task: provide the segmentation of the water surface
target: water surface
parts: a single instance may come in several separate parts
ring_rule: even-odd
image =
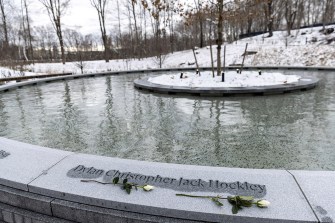
[[[319,86],[313,90],[282,95],[249,97],[204,98],[196,97],[180,97],[146,93],[134,89],[132,80],[148,74],[114,76],[72,80],[28,87],[0,94],[0,136],[38,145],[72,151],[131,159],[198,165],[255,168],[299,169],[314,170],[335,170],[335,73],[323,72],[293,72],[305,76],[315,76],[321,79]],[[285,72],[292,74],[292,70]]]

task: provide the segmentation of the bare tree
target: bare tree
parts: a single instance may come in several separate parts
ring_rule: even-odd
[[[25,34],[26,38],[28,39],[30,56],[32,61],[33,64],[34,62],[34,56],[32,42],[31,26],[30,25],[29,13],[27,2],[27,0],[21,0],[21,4],[23,20],[23,27]]]
[[[202,1],[200,0],[194,0],[196,11],[197,18],[199,25],[200,32],[199,33],[200,41],[199,46],[200,48],[204,47],[204,27],[203,29],[204,23],[204,14],[202,12],[202,6],[204,5]]]
[[[269,34],[268,37],[272,37],[273,35],[273,24],[274,20],[273,9],[273,0],[269,0],[267,1],[266,14],[268,30]]]
[[[139,46],[140,42],[138,30],[136,15],[135,5],[137,4],[137,0],[131,0],[132,10],[133,17],[134,21],[135,35],[136,41],[134,49],[135,53],[134,51],[135,54],[139,53]],[[139,58],[141,57],[139,54]]]
[[[121,23],[120,11],[119,0],[117,0],[117,13],[118,23],[118,27],[119,37],[118,35],[119,42],[118,47],[122,46],[122,41],[121,43],[122,38]]]
[[[104,47],[104,57],[106,62],[109,62],[110,47],[110,43],[109,43],[107,34],[106,29],[106,17],[107,5],[109,1],[110,0],[89,0],[91,1],[91,5],[95,8],[98,14],[100,29],[103,43]]]
[[[334,19],[334,1],[332,0],[324,0],[322,4],[323,4],[323,10],[322,19],[323,29],[325,29],[325,27],[327,24],[328,23]]]
[[[39,50],[34,51],[38,56],[39,59],[43,60],[47,59],[52,61],[55,57],[54,52],[54,45],[55,47],[57,41],[57,37],[55,35],[51,26],[37,26],[35,30],[36,40]]]
[[[291,31],[292,29],[300,26],[304,12],[304,2],[306,1],[300,0],[285,0],[284,4],[285,6],[285,16],[287,32],[288,35],[291,35]]]
[[[131,1],[128,1],[125,3],[125,7],[127,10],[128,23],[128,27],[129,43],[130,45],[125,44],[127,45],[123,46],[129,49],[126,51],[131,51],[126,53],[128,54],[125,55],[129,55],[134,56],[135,52],[134,48],[135,44],[134,45],[133,31],[132,27],[133,27],[132,21],[131,10],[131,5],[130,7]]]
[[[175,49],[174,44],[175,44],[174,41],[174,14],[172,10],[168,10],[167,27],[168,25],[169,33],[170,48],[170,52],[173,53],[174,51],[174,47]],[[168,7],[170,8],[171,7],[172,9],[173,5],[173,1]]]
[[[0,8],[2,23],[4,33],[5,43],[5,47],[8,48],[9,46],[8,27],[7,22],[7,16],[6,12],[5,7],[6,4],[5,4],[4,0],[0,0]]]
[[[66,41],[68,49],[68,51],[74,56],[70,59],[74,60],[74,65],[81,70],[81,74],[85,73],[84,72],[84,69],[87,64],[84,61],[85,57],[84,52],[85,48],[84,44],[85,44],[84,36],[80,33],[75,30],[70,29],[66,29],[65,31],[64,29],[64,37]]]
[[[39,0],[44,6],[46,9],[57,35],[59,42],[61,50],[62,63],[65,64],[66,61],[64,49],[64,43],[62,31],[61,20],[62,16],[65,14],[66,10],[69,6],[70,0]]]

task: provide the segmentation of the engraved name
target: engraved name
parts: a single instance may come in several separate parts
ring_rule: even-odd
[[[104,182],[112,182],[113,178],[118,177],[121,179],[128,179],[130,182],[141,185],[149,184],[158,187],[172,189],[178,191],[196,192],[199,191],[204,192],[208,192],[227,193],[235,195],[253,196],[259,198],[266,196],[266,186],[259,184],[254,184],[247,182],[236,181],[234,182],[228,182],[220,180],[214,179],[206,180],[200,179],[189,179],[182,177],[175,178],[171,177],[165,177],[158,174],[153,176],[130,172],[123,172],[119,170],[110,170],[106,171],[92,167],[86,167],[82,165],[78,165],[78,166],[68,171],[67,176],[73,178],[95,179],[101,177]]]

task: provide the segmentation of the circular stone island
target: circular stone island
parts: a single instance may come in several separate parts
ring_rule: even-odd
[[[189,72],[174,74],[167,74],[155,77],[147,77],[143,79],[138,79],[134,81],[134,84],[137,89],[144,90],[151,92],[167,94],[187,94],[197,96],[223,96],[246,95],[257,95],[280,94],[289,93],[295,91],[304,91],[315,88],[320,80],[314,77],[303,77],[296,75],[287,75],[277,72],[247,71],[240,72],[238,69],[237,71],[229,71],[223,76],[212,75],[212,72],[208,71],[196,73],[197,72]]]

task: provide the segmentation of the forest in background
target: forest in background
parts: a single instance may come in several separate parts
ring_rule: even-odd
[[[51,24],[42,26],[35,26],[32,20],[29,5],[29,0],[20,0],[20,4],[16,5],[10,0],[0,0],[0,63],[4,66],[42,62],[59,62],[93,60],[103,60],[107,62],[111,59],[142,58],[162,55],[178,51],[211,45],[217,45],[219,49],[222,44],[236,41],[241,38],[264,33],[264,38],[271,38],[273,30],[286,30],[287,36],[291,36],[291,30],[306,27],[319,25],[323,26],[323,32],[327,32],[326,26],[334,22],[335,0],[217,0],[213,1],[205,0],[182,1],[178,0],[89,0],[96,13],[96,18],[100,25],[100,33],[95,33],[84,35],[76,30],[62,27],[64,14],[71,5],[71,0],[37,0],[45,10],[41,12],[49,15]],[[117,8],[113,12],[116,17],[118,26],[108,27],[106,23],[112,3]],[[127,16],[127,23],[120,19],[123,14]]]

